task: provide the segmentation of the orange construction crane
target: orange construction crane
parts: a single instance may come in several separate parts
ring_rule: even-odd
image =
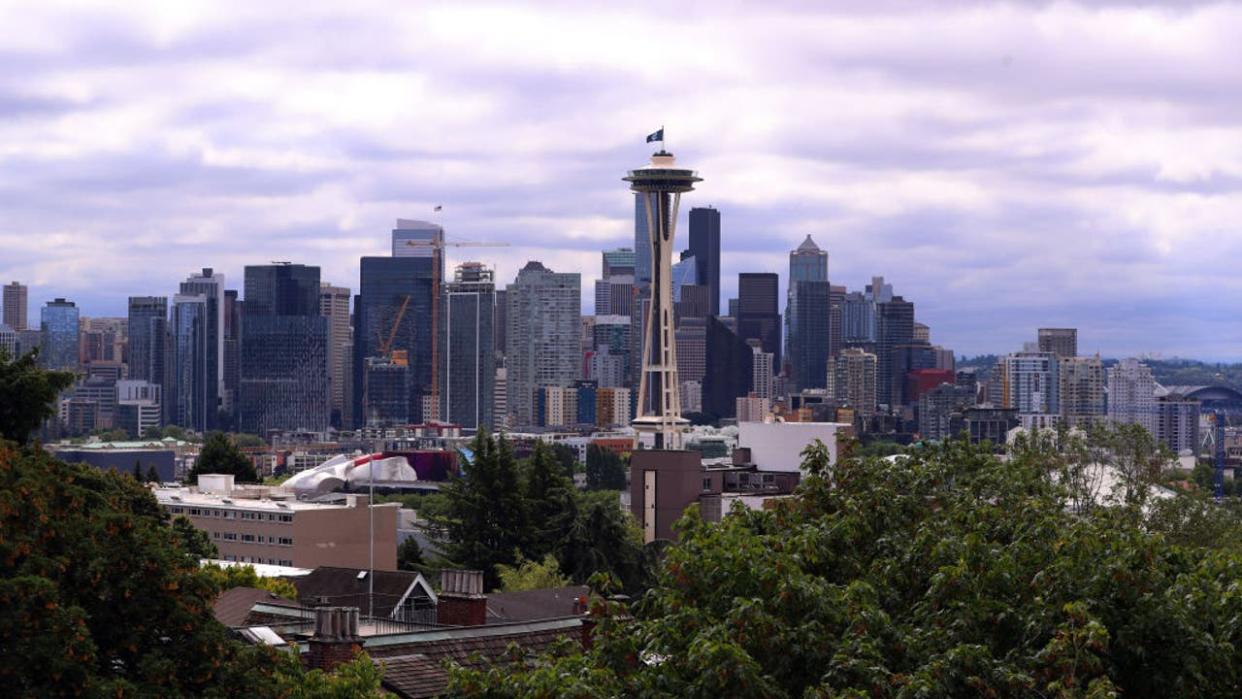
[[[390,331],[386,339],[382,337],[379,347],[380,355],[386,358],[391,358],[392,354],[392,346],[395,340],[396,335],[411,298],[409,295],[405,295],[400,306]]]
[[[432,308],[432,328],[431,395],[438,399],[438,316],[441,279],[441,269],[443,265],[443,248],[448,247],[509,247],[508,243],[474,241],[446,241],[442,239],[428,240],[412,240],[406,241],[406,245],[412,247],[427,247],[433,249]]]

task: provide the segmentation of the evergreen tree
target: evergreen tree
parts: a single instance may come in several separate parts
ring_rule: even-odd
[[[441,490],[446,499],[445,512],[433,520],[447,536],[442,548],[448,558],[470,568],[482,571],[487,589],[494,589],[499,582],[495,566],[499,564],[513,565],[517,554],[529,539],[529,528],[518,465],[505,438],[494,439],[481,429],[472,444],[474,458],[462,465],[462,474],[451,479]]]
[[[133,468],[132,475],[135,481],[140,482],[140,483],[144,481],[143,474],[141,468],[141,464],[139,460],[136,460]]]
[[[626,486],[626,467],[620,456],[611,451],[593,444],[588,447],[587,454],[586,472],[587,490],[623,490]]]
[[[533,454],[526,462],[523,494],[529,525],[530,538],[519,546],[522,552],[529,560],[538,560],[556,551],[564,541],[573,522],[575,494],[572,483],[562,472],[563,464],[558,461],[552,449],[542,442],[537,442]]]
[[[235,446],[223,432],[213,432],[208,434],[188,478],[191,482],[200,474],[233,474],[238,482],[258,482],[258,476],[252,461]]]
[[[24,445],[45,419],[55,416],[53,405],[59,393],[72,385],[75,377],[71,372],[45,370],[37,364],[38,351],[34,350],[15,359],[9,357],[7,350],[0,349],[0,440],[7,439]]]
[[[160,483],[161,481],[159,474],[157,470],[154,465],[149,465],[146,475],[146,481],[152,483]]]
[[[421,548],[415,538],[411,536],[403,541],[398,548],[397,557],[399,569],[405,571],[419,571],[425,564]]]

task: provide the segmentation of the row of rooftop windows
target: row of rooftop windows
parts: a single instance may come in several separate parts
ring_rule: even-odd
[[[280,537],[249,534],[239,534],[232,532],[217,532],[212,532],[212,538],[216,540],[233,541],[239,541],[243,543],[289,546],[293,546],[293,539],[288,537]]]
[[[225,561],[256,564],[263,564],[287,566],[292,567],[292,561],[285,559],[277,559],[265,558],[254,556],[228,556],[224,556]]]
[[[285,523],[291,523],[293,518],[292,514],[253,512],[206,508],[175,506],[169,506],[169,512],[174,515],[183,514],[193,517],[210,517],[226,519],[235,519],[255,521],[265,521]]]

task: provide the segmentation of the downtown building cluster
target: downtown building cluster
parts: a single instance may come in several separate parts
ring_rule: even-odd
[[[53,432],[69,436],[120,428],[137,437],[160,425],[177,425],[194,431],[227,430],[261,435],[448,424],[467,430],[590,431],[628,427],[635,416],[643,326],[650,303],[651,271],[645,215],[635,197],[634,247],[602,251],[591,314],[583,314],[581,276],[529,261],[504,288],[483,262],[465,262],[447,274],[443,251],[451,245],[439,224],[400,219],[391,233],[391,255],[361,258],[357,291],[323,280],[318,267],[283,262],[245,267],[240,291],[209,267],[188,276],[171,295],[131,296],[126,318],[81,318],[74,302],[58,297],[40,308],[38,324],[27,322],[27,288],[15,282],[5,286],[0,345],[15,354],[38,346],[45,367],[77,371],[79,380],[62,398]],[[736,298],[721,298],[721,211],[694,207],[688,214],[688,244],[671,268],[677,371],[682,412],[697,423],[768,421],[847,423],[864,439],[935,440],[961,434],[1001,444],[1013,428],[1085,427],[1103,421],[1140,423],[1177,453],[1198,448],[1200,404],[1185,391],[1160,386],[1137,359],[1108,366],[1097,356],[1078,356],[1076,329],[1041,328],[1036,341],[990,365],[957,369],[953,351],[932,343],[930,327],[916,320],[915,307],[880,276],[856,291],[830,282],[828,254],[809,236],[790,253],[783,310],[777,272],[740,272]]]

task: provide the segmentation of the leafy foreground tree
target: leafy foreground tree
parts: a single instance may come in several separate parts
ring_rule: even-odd
[[[1242,696],[1242,557],[1234,543],[1211,537],[1210,526],[1227,516],[1209,502],[1180,498],[1162,502],[1129,492],[1112,505],[1077,510],[1060,468],[1045,449],[1025,449],[1007,463],[962,442],[951,442],[891,463],[871,458],[847,458],[831,469],[822,444],[805,452],[806,477],[795,496],[766,511],[736,511],[719,524],[704,523],[693,511],[680,521],[681,542],[668,550],[657,585],[633,606],[634,617],[603,616],[590,651],[563,644],[559,655],[527,660],[524,665],[453,671],[451,693],[467,696],[825,697],[830,698],[1000,697],[1130,698]]]
[[[626,488],[626,466],[621,457],[611,451],[593,444],[588,447],[586,466],[587,490],[622,490]]]
[[[513,592],[542,589],[566,586],[572,582],[562,575],[557,560],[553,555],[549,554],[541,561],[530,561],[520,556],[516,566],[498,566],[498,574],[501,581],[501,589],[506,592]]]
[[[211,575],[200,570],[197,554],[183,548],[184,533],[174,529],[150,492],[127,475],[59,462],[41,450],[19,449],[13,443],[0,441],[0,649],[0,692],[7,696],[296,697],[368,696],[378,693],[378,677],[364,657],[341,673],[326,674],[303,671],[296,659],[236,641],[213,617],[211,606],[220,588]]]
[[[48,418],[54,415],[53,404],[58,394],[73,384],[74,376],[71,372],[49,371],[37,366],[37,351],[29,352],[16,359],[9,357],[7,350],[0,349],[0,440],[12,440],[21,445],[27,443],[30,436]]]
[[[199,474],[233,474],[238,482],[255,482],[259,480],[252,461],[222,432],[213,432],[208,434],[188,478],[192,483]]]

